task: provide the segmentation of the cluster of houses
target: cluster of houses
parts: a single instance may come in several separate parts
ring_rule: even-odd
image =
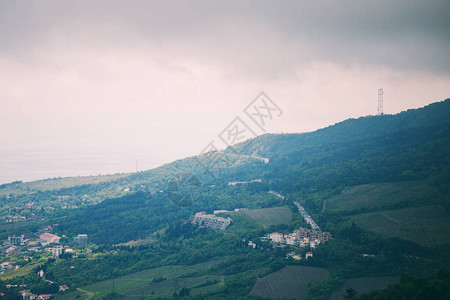
[[[50,251],[54,257],[60,257],[63,253],[70,254],[75,254],[75,251],[67,246],[60,245],[60,239],[62,238],[49,232],[53,227],[59,225],[55,224],[52,226],[45,226],[40,228],[37,233],[28,235],[29,234],[17,234],[8,236],[8,239],[4,241],[0,248],[0,258],[2,256],[7,257],[11,255],[29,254],[35,252]],[[19,267],[13,263],[15,262],[8,261],[0,263],[0,275],[6,272]],[[73,239],[80,245],[84,247],[87,243],[87,234],[80,234]]]
[[[14,254],[28,253],[37,252],[44,250],[52,251],[56,257],[60,255],[55,255],[55,253],[61,253],[61,250],[57,250],[55,251],[53,245],[59,244],[60,238],[59,236],[46,232],[42,232],[37,238],[32,238],[29,236],[24,234],[18,235],[12,235],[8,236],[8,240],[3,243],[3,247],[5,250],[5,255],[8,256]]]
[[[307,247],[314,248],[321,243],[326,242],[331,238],[331,234],[328,232],[323,232],[319,230],[313,230],[305,228],[301,228],[294,231],[293,233],[284,235],[284,234],[276,232],[267,234],[260,239],[264,241],[269,241],[273,243],[279,244],[283,244],[305,248]]]
[[[25,300],[45,300],[49,299],[54,295],[50,294],[45,294],[37,295],[32,293],[28,290],[23,290],[18,293],[22,296],[22,299]]]
[[[228,217],[226,218],[217,216],[213,214],[206,214],[206,212],[199,212],[197,213],[196,213],[192,222],[194,224],[201,226],[205,226],[214,229],[223,230],[227,228],[231,223],[232,219]]]
[[[45,300],[49,299],[55,295],[52,294],[45,294],[37,295],[30,292],[30,290],[23,290],[18,293],[22,296],[22,299],[25,300]],[[69,289],[70,288],[66,285],[62,285],[60,286],[59,287],[59,291],[63,292]]]
[[[18,292],[18,293],[22,298],[24,300],[45,300],[49,299],[55,295],[51,294],[42,294],[38,295],[33,293],[28,289],[25,289]],[[28,287],[25,285],[11,285],[9,284],[5,286],[8,289],[21,287],[19,288],[24,288]],[[66,285],[63,285],[59,286],[59,291],[63,292],[69,289],[70,288]],[[5,296],[5,294],[1,293],[0,292],[0,297]]]

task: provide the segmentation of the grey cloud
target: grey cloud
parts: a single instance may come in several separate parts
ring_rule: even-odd
[[[54,47],[71,47],[70,38],[74,38],[73,43],[95,43],[108,45],[132,43],[137,39],[147,43],[166,46],[171,44],[188,49],[185,55],[205,57],[206,50],[211,60],[222,60],[226,63],[245,66],[246,71],[260,72],[262,64],[270,73],[285,72],[311,61],[327,61],[344,64],[357,63],[446,73],[450,72],[450,9],[447,1],[347,1],[182,1],[176,2],[156,1],[3,1],[0,5],[0,53],[11,56],[26,56],[30,50],[52,40],[55,34],[65,36],[62,44],[53,44]]]

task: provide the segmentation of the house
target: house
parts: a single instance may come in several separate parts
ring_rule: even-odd
[[[53,244],[58,244],[60,239],[61,238],[53,234],[49,233],[44,233],[40,235],[41,244],[45,245],[55,243]]]
[[[22,299],[25,300],[33,300],[37,299],[38,296],[32,293],[28,290],[23,290],[25,291],[21,291],[20,294],[22,295]]]
[[[287,236],[286,236],[285,240],[286,244],[290,245],[294,246],[292,245],[297,245],[298,243],[298,239],[294,236],[289,235]]]
[[[307,242],[304,240],[300,240],[298,244],[299,247],[304,248],[310,243],[308,242]]]
[[[60,287],[59,285],[59,290],[63,292],[69,289],[70,288],[66,285],[61,285]]]
[[[66,195],[64,196],[58,196],[58,200],[61,201],[68,201],[70,198],[71,197]]]
[[[73,249],[69,248],[65,249],[64,253],[71,254],[75,254],[75,251]]]
[[[288,253],[286,254],[286,258],[288,258],[293,256],[297,253],[293,252]]]
[[[215,229],[223,230],[224,229],[229,226],[232,221],[228,216],[228,218],[218,217],[214,215],[206,214],[206,212],[200,212],[196,213],[192,222],[193,224],[202,225]]]
[[[375,255],[373,254],[362,253],[360,254],[364,257],[375,257]]]
[[[305,228],[300,228],[296,230],[292,233],[300,238],[304,238],[307,237],[313,240],[318,240],[321,242],[327,242],[330,238],[331,240],[331,234],[328,232],[323,232],[319,230],[313,230]]]
[[[244,211],[248,211],[248,208],[237,208],[233,211],[237,212]]]
[[[43,294],[39,295],[37,299],[40,300],[46,300],[52,297],[54,295],[50,294]]]
[[[10,270],[14,268],[14,263],[10,262],[5,262],[0,264],[0,271],[5,271]]]
[[[63,247],[59,245],[57,246],[56,246],[52,248],[51,247],[52,255],[55,257],[59,257],[63,252]]]
[[[8,236],[8,240],[11,244],[15,245],[23,243],[25,239],[25,235],[21,234],[23,235],[12,235]]]
[[[249,241],[248,244],[248,246],[253,248],[254,250],[256,248],[256,244],[251,241]]]
[[[311,252],[307,252],[305,257],[306,257],[307,260],[310,256],[312,258],[313,257],[313,253]]]
[[[19,251],[18,247],[14,246],[12,246],[6,249],[6,255],[17,254],[19,254],[20,253],[20,249]]]
[[[230,186],[234,186],[238,184],[245,184],[248,182],[229,182],[228,185]]]
[[[293,255],[292,258],[295,260],[301,260],[302,258],[301,254],[295,254],[297,255]]]
[[[270,240],[275,243],[280,243],[284,241],[284,235],[280,233],[274,232],[275,233],[270,233],[268,236],[269,240]]]
[[[77,237],[74,237],[74,240],[80,244],[80,245],[85,246],[86,246],[88,241],[88,237],[87,234],[78,234]]]

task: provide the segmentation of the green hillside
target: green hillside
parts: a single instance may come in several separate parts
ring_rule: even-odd
[[[302,299],[306,294],[308,289],[308,285],[315,282],[323,280],[327,276],[328,272],[324,269],[298,266],[288,266],[278,271],[273,273],[263,278],[259,278],[252,290],[250,295],[263,297],[291,299],[289,298]]]
[[[368,230],[390,237],[394,237],[414,242],[424,246],[446,245],[450,244],[450,216],[446,211],[442,205],[430,205],[424,206],[393,210],[380,211],[355,215],[349,219],[359,226]]]
[[[138,299],[145,290],[144,299],[183,297],[187,299],[244,299],[249,296],[294,297],[309,299],[327,299],[350,278],[398,276],[405,272],[418,276],[436,274],[440,268],[450,269],[450,188],[450,99],[419,109],[406,111],[396,115],[371,116],[348,120],[311,133],[295,134],[266,134],[225,150],[214,170],[206,170],[197,162],[206,156],[185,158],[148,171],[107,176],[52,179],[28,183],[17,182],[0,186],[0,238],[6,239],[9,234],[35,233],[42,225],[57,224],[51,232],[62,237],[61,243],[77,250],[76,254],[51,259],[39,253],[21,253],[2,257],[0,262],[11,260],[24,266],[15,278],[4,277],[12,284],[27,282],[36,290],[49,292],[55,287],[36,275],[41,268],[45,272],[47,280],[70,286],[72,292],[64,294],[62,299],[74,299],[92,293],[98,298],[114,296],[108,288],[117,279],[117,292]],[[331,232],[333,239],[314,248],[297,248],[286,245],[276,247],[260,239],[263,235],[276,231],[287,234],[301,227],[309,226],[292,202],[300,203],[323,230]],[[234,220],[228,229],[220,231],[194,225],[190,222],[197,211],[232,210],[245,207],[249,210],[224,214]],[[173,199],[173,178],[182,178],[181,174],[195,175],[200,183],[192,205],[178,206]],[[164,270],[179,265],[179,274],[168,274],[162,282],[148,282],[156,270]],[[88,234],[90,243],[84,248],[72,240],[78,234]],[[314,258],[294,260],[288,256],[293,252],[304,256],[307,251],[313,251]],[[185,282],[191,293],[183,292],[175,279],[185,277]],[[195,267],[210,261],[221,261],[208,269]],[[293,276],[302,284],[297,286],[286,278]],[[254,156],[269,158],[267,164]],[[249,240],[256,242],[255,248],[248,245]]]
[[[438,188],[425,181],[402,181],[398,182],[376,183],[346,187],[340,194],[331,197],[324,201],[324,212],[345,212],[379,210],[398,207],[404,207],[430,204],[439,202],[439,197]]]

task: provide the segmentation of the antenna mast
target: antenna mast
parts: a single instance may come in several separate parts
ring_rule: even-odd
[[[382,88],[378,89],[378,104],[377,115],[383,115],[383,96],[384,92]]]

